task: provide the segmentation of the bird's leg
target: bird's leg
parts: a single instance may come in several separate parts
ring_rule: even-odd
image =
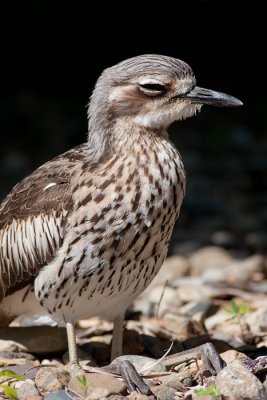
[[[112,342],[111,355],[111,361],[112,361],[116,358],[122,355],[123,335],[123,333],[124,313],[118,316],[114,319],[113,334]]]
[[[69,358],[70,368],[71,374],[76,375],[80,375],[84,373],[84,372],[78,361],[77,349],[75,336],[74,327],[73,323],[67,322],[66,325],[67,337],[69,354]]]
[[[119,361],[116,372],[120,374],[124,380],[130,392],[134,391],[137,389],[144,394],[152,394],[149,388],[146,384],[143,379],[138,373],[132,363],[126,360],[122,361]],[[113,334],[111,353],[111,361],[118,357],[122,355],[123,335],[124,312],[118,316],[114,321]]]

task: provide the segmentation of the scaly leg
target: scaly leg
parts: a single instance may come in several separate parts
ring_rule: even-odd
[[[113,332],[112,344],[111,353],[111,361],[112,361],[116,358],[122,355],[123,335],[123,333],[124,313],[116,317],[114,321]]]
[[[77,349],[75,336],[74,327],[73,323],[67,322],[66,325],[67,336],[68,344],[69,355],[69,359],[71,374],[78,375],[83,374],[84,372],[78,361]]]

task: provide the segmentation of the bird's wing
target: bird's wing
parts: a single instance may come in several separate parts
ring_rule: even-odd
[[[54,257],[62,242],[64,234],[64,228],[67,220],[67,216],[72,207],[71,179],[83,157],[80,147],[71,150],[43,165],[19,183],[13,189],[0,205],[0,301],[8,294],[17,290],[32,282],[42,266],[46,264]]]

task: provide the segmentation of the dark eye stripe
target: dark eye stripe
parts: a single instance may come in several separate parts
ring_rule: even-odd
[[[140,86],[145,89],[159,92],[164,92],[166,90],[164,86],[160,84],[141,84]]]

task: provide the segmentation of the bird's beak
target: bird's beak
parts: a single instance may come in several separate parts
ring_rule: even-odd
[[[211,105],[221,107],[231,107],[242,106],[243,104],[241,101],[234,97],[223,93],[195,86],[190,92],[186,94],[178,97],[190,100],[190,103]]]

